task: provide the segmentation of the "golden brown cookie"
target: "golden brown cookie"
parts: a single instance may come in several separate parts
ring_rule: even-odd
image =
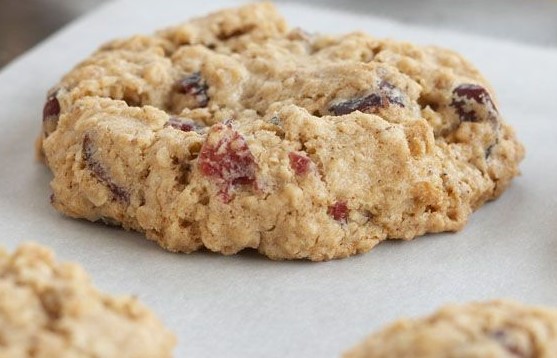
[[[550,358],[557,357],[557,309],[528,306],[514,302],[500,300],[489,302],[447,306],[442,308],[432,315],[421,319],[401,320],[374,334],[365,341],[344,355],[345,358]]]
[[[187,253],[203,248],[230,255],[251,247],[273,259],[308,259],[318,261],[364,253],[385,239],[409,239],[431,232],[456,231],[463,227],[472,211],[502,193],[516,174],[524,152],[510,127],[501,118],[492,89],[473,66],[453,51],[376,38],[358,32],[340,36],[310,35],[298,29],[289,29],[270,3],[259,3],[215,13],[157,33],[109,42],[66,75],[49,94],[44,108],[43,133],[38,145],[54,175],[52,203],[56,209],[69,216],[116,224],[142,232],[168,250]]]
[[[128,297],[112,297],[101,293],[93,287],[85,272],[75,264],[57,263],[49,250],[33,244],[26,244],[21,246],[11,255],[0,249],[0,357],[21,358],[25,357],[48,358],[54,357],[67,358],[89,357],[104,358],[118,357],[143,358],[158,358],[171,357],[175,342],[175,336],[164,328],[155,316],[134,298]]]

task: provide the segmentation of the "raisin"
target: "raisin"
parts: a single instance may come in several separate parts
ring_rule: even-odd
[[[46,103],[43,108],[43,125],[46,136],[56,130],[61,109],[60,104],[56,96],[58,92],[55,92],[47,97]]]
[[[88,170],[102,183],[107,186],[117,201],[126,203],[129,202],[130,196],[129,192],[124,188],[114,183],[111,179],[105,167],[94,158],[94,156],[96,149],[89,135],[85,134],[83,138],[82,149],[82,158],[86,165]]]
[[[337,221],[345,223],[347,219],[349,211],[347,204],[345,201],[339,201],[334,204],[333,205],[328,207],[328,209],[327,213]]]
[[[373,92],[372,94],[362,97],[352,99],[337,103],[331,106],[329,110],[337,116],[344,115],[357,111],[375,113],[382,108],[386,108],[388,104],[385,98]]]
[[[378,90],[363,97],[358,97],[335,103],[329,107],[329,111],[336,115],[345,115],[355,111],[360,111],[366,113],[376,113],[383,109],[387,108],[391,105],[395,105],[401,107],[405,107],[404,101],[404,97],[400,90],[393,85],[385,81],[381,81],[378,86]]]
[[[208,87],[204,80],[203,80],[200,72],[196,72],[192,74],[184,77],[179,81],[177,82],[176,87],[177,91],[182,94],[194,96],[197,102],[199,107],[203,107],[207,106],[209,99],[207,93]]]
[[[291,152],[288,154],[290,162],[290,166],[294,171],[296,175],[303,175],[307,173],[309,171],[311,163],[311,159],[304,155],[296,153],[297,152]]]
[[[204,127],[198,123],[192,120],[188,119],[183,119],[176,117],[171,117],[164,126],[169,126],[176,129],[186,132],[194,131],[197,132],[201,132]]]
[[[450,104],[454,109],[462,122],[478,122],[488,120],[494,120],[497,118],[498,112],[496,107],[493,102],[489,93],[484,87],[474,84],[465,83],[458,86],[452,91],[452,100]]]
[[[213,180],[219,187],[219,192],[223,201],[227,203],[233,199],[229,191],[238,185],[251,185],[255,184],[256,178],[257,165],[245,139],[242,135],[232,128],[231,122],[225,124],[219,124],[213,125],[209,131],[206,142],[203,145],[199,154],[198,163],[201,174]]]

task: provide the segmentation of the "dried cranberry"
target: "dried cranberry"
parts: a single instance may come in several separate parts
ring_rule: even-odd
[[[452,93],[452,100],[450,104],[455,110],[461,121],[474,122],[482,121],[487,119],[492,120],[496,119],[498,112],[496,107],[491,98],[490,94],[484,87],[474,84],[461,84],[454,89]]]
[[[176,87],[178,92],[183,94],[190,95],[194,96],[199,106],[203,107],[207,106],[209,99],[207,93],[208,87],[204,80],[203,80],[200,72],[196,72],[192,74],[187,76],[186,76],[176,83]]]
[[[500,329],[493,332],[490,335],[493,339],[509,353],[510,353],[515,357],[525,358],[528,356],[526,352],[523,351],[517,343],[513,341],[511,337],[507,334],[505,330]]]
[[[46,137],[51,133],[56,130],[58,123],[60,112],[61,111],[60,104],[56,96],[57,92],[49,95],[45,104],[43,108],[43,129]]]
[[[340,201],[333,204],[334,205],[328,207],[328,215],[332,216],[335,220],[342,222],[346,222],[348,216],[349,210],[345,201]]]
[[[169,126],[182,131],[187,132],[194,131],[198,132],[202,130],[203,126],[192,120],[188,119],[182,119],[175,117],[171,117],[164,126]]]
[[[58,100],[56,96],[56,94],[53,94],[48,97],[43,109],[43,121],[50,120],[54,117],[58,117],[60,113],[60,105]]]
[[[220,188],[220,193],[224,202],[229,202],[232,198],[229,191],[235,186],[242,185],[251,185],[255,183],[256,177],[257,165],[253,156],[244,137],[231,127],[231,123],[225,124],[220,123],[212,126],[208,134],[207,139],[200,150],[198,163],[201,174],[212,179]]]
[[[298,175],[303,175],[307,173],[309,171],[311,163],[311,159],[304,155],[296,153],[297,152],[291,152],[288,154],[290,162],[290,166],[294,172]]]
[[[392,104],[396,105],[400,107],[405,107],[404,102],[404,97],[400,90],[393,85],[385,81],[381,81],[378,86],[378,90],[365,96],[353,98],[348,100],[336,103],[330,106],[329,111],[336,115],[345,115],[355,111],[360,111],[366,113],[376,113]]]
[[[108,187],[116,200],[127,203],[129,200],[130,194],[126,189],[114,183],[111,179],[106,169],[94,157],[96,149],[89,135],[85,134],[83,139],[82,148],[82,156],[83,160],[86,164],[88,170],[101,182]]]

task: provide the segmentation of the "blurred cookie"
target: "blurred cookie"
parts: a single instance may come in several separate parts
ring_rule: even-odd
[[[507,301],[491,301],[491,302],[446,306],[430,316],[421,319],[401,320],[372,335],[361,344],[345,354],[345,358],[443,358],[447,357],[472,358],[527,358],[549,358],[557,356],[557,310],[543,307],[535,307]]]
[[[84,271],[75,264],[57,263],[49,250],[33,244],[24,244],[11,255],[0,249],[0,357],[129,357],[146,358],[171,357],[175,342],[173,334],[166,330],[154,315],[134,298],[128,297],[115,298],[101,293],[93,287]]]

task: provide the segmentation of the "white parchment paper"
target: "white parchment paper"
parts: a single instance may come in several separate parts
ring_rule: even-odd
[[[13,249],[22,241],[36,241],[53,248],[61,259],[81,262],[100,289],[119,294],[135,294],[153,309],[179,337],[176,357],[334,357],[378,327],[401,316],[413,316],[427,313],[444,303],[503,297],[536,304],[557,305],[557,61],[557,51],[402,25],[379,19],[292,4],[279,6],[290,23],[308,30],[333,33],[362,30],[380,37],[388,37],[453,48],[474,62],[496,88],[502,114],[515,128],[527,149],[527,156],[521,167],[523,173],[500,199],[481,208],[462,231],[456,234],[429,235],[410,242],[386,242],[367,254],[343,260],[323,263],[297,262],[274,262],[252,253],[226,257],[205,252],[188,255],[167,253],[138,234],[61,216],[49,206],[49,171],[34,160],[34,139],[39,131],[45,92],[68,70],[106,40],[155,30],[222,7],[238,4],[231,1],[126,1],[114,2],[68,26],[0,72],[0,245]]]

